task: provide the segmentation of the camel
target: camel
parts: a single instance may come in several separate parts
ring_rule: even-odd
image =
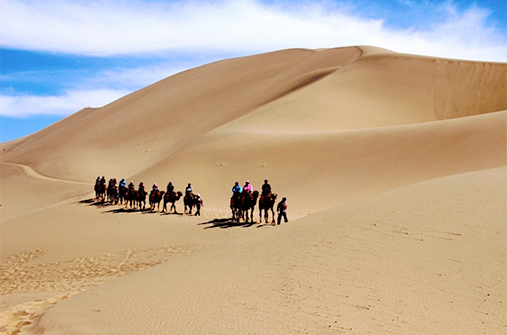
[[[110,185],[107,189],[107,194],[108,202],[117,204],[118,200],[118,190],[116,186],[114,185]]]
[[[131,209],[135,209],[136,207],[138,196],[138,191],[132,188],[133,189],[128,189],[128,190],[125,196],[125,208],[130,207]]]
[[[180,191],[176,192],[172,191],[174,192],[168,192],[164,195],[164,199],[163,212],[166,212],[166,207],[167,203],[171,203],[171,207],[169,211],[170,213],[174,208],[174,213],[177,214],[176,205],[175,207],[175,202],[179,200],[183,194]]]
[[[153,189],[150,193],[149,199],[150,205],[150,210],[154,210],[155,208],[155,204],[157,207],[157,212],[159,209],[160,201],[162,200],[165,193],[165,191],[153,191]]]
[[[241,206],[242,201],[242,197],[241,193],[234,193],[230,200],[230,206],[232,213],[232,220],[234,220],[239,221],[239,217]]]
[[[264,209],[264,214],[265,222],[268,223],[268,219],[269,215],[268,210],[271,210],[272,214],[272,223],[275,223],[274,215],[274,211],[273,208],[278,194],[270,193],[269,194],[265,196],[261,196],[259,200],[259,221],[262,222],[262,212]]]
[[[94,189],[96,194],[96,198],[97,200],[100,199],[104,200],[106,191],[106,185],[101,183],[98,183],[97,185],[96,183]]]
[[[119,203],[122,204],[123,204],[124,199],[126,201],[127,192],[128,192],[127,188],[124,186],[120,186],[119,189]]]
[[[192,214],[192,210],[193,208],[196,204],[196,197],[193,193],[189,193],[185,195],[184,200],[184,206],[185,204],[184,212],[186,212],[188,206],[189,210],[189,214]]]
[[[146,197],[147,193],[144,189],[137,192],[137,202],[139,206],[140,209],[143,210],[145,209],[146,199]],[[141,206],[142,204],[142,208]]]
[[[250,218],[251,222],[254,222],[253,215],[254,210],[259,194],[260,193],[256,190],[251,194],[244,192],[242,194],[242,203],[241,205],[239,217],[243,219],[244,219],[245,223],[249,221],[248,211],[251,210],[250,214]]]

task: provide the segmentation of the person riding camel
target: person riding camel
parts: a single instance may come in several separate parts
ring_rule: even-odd
[[[242,189],[238,182],[235,182],[235,184],[232,189],[233,195],[234,196],[240,194],[242,191]]]
[[[267,195],[271,194],[271,187],[269,183],[268,185],[268,179],[264,180],[264,184],[262,186],[262,196],[269,196]]]
[[[159,191],[159,190],[158,186],[155,182],[152,187],[152,192],[154,192]]]
[[[193,189],[190,182],[189,184],[188,182],[188,185],[185,192],[186,192],[186,196],[192,196],[193,194]]]
[[[167,193],[172,194],[174,191],[174,186],[172,181],[170,181],[167,186]]]
[[[120,189],[121,188],[125,188],[126,186],[126,182],[125,178],[122,178],[119,184]]]
[[[253,187],[248,180],[245,182],[245,186],[243,187],[243,191],[249,194],[252,194],[253,191]]]
[[[133,181],[131,181],[128,186],[128,188],[129,192],[133,192],[135,190],[135,186]]]
[[[140,182],[138,189],[139,193],[140,193],[144,192],[145,188],[144,183],[142,182]]]

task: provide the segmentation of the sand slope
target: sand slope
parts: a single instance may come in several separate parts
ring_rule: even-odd
[[[505,167],[432,180],[345,204],[274,229],[262,230],[250,235],[105,284],[69,299],[48,310],[35,328],[49,334],[93,333],[126,334],[148,333],[153,334],[236,334],[258,333],[295,334],[378,333],[475,334],[482,333],[501,334],[505,329],[506,311],[506,199]]]
[[[1,144],[1,300],[0,332],[65,334],[94,333],[217,333],[400,333],[502,333],[505,329],[505,270],[507,130],[506,64],[439,59],[401,54],[378,48],[365,46],[318,50],[293,49],[217,62],[177,74],[97,109],[84,109],[34,135]],[[203,217],[126,210],[122,207],[96,203],[92,198],[92,185],[97,175],[159,184],[163,189],[170,179],[180,191],[189,181],[204,198]],[[277,194],[288,198],[290,224],[279,226],[227,222],[232,183],[249,179],[257,190],[266,177]]]

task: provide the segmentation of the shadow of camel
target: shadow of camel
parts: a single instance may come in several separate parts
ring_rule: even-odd
[[[198,224],[201,225],[212,225],[210,226],[204,227],[204,229],[208,229],[215,228],[225,229],[235,227],[239,227],[248,228],[254,226],[255,224],[257,228],[263,227],[268,225],[258,225],[257,222],[239,222],[230,218],[226,218],[224,219],[214,219],[210,221],[201,223]]]
[[[114,205],[116,204],[106,201],[102,200],[98,200],[91,198],[92,199],[87,199],[79,201],[79,203],[84,204],[88,204],[88,206],[103,207],[105,207]]]

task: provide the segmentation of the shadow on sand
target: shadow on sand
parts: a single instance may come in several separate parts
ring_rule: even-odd
[[[274,226],[271,224],[259,224],[256,222],[239,222],[230,218],[225,218],[221,219],[214,219],[210,221],[198,224],[201,225],[211,225],[203,228],[205,229],[216,228],[225,229],[235,227],[240,227],[247,228],[251,227],[255,225],[258,229],[259,228],[267,226]]]
[[[79,203],[84,204],[88,204],[88,206],[103,207],[111,206],[115,204],[102,200],[98,200],[91,198],[92,199],[87,199],[79,201]]]

